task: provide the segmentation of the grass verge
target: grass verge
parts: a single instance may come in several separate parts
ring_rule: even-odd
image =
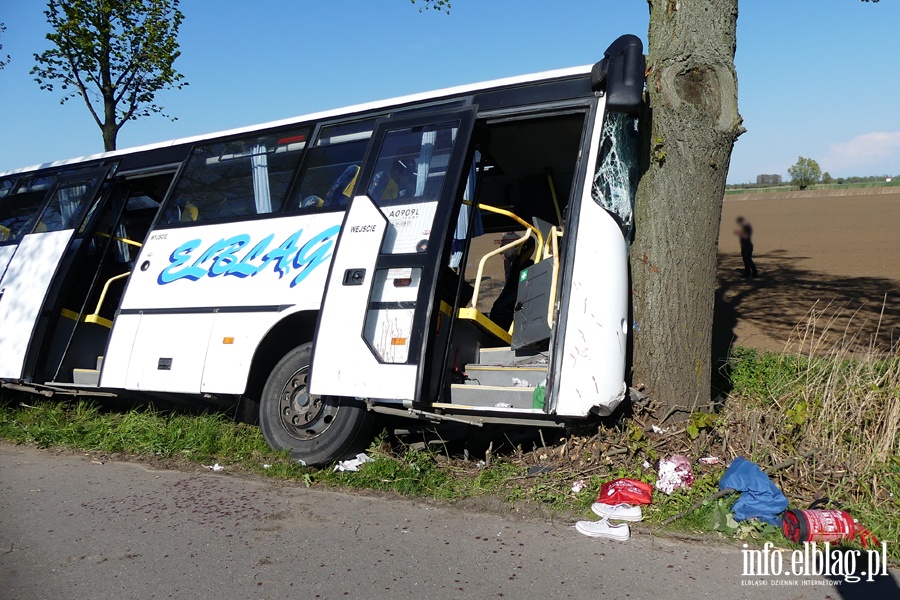
[[[771,475],[795,507],[804,508],[815,498],[828,497],[843,506],[888,545],[889,556],[900,562],[900,459],[897,454],[900,444],[900,357],[882,353],[819,352],[805,354],[763,354],[738,348],[727,366],[732,393],[716,414],[695,413],[682,423],[668,423],[652,405],[636,406],[631,418],[582,433],[572,432],[553,447],[516,448],[485,466],[389,441],[383,433],[368,450],[374,460],[353,473],[309,469],[267,448],[257,428],[235,423],[220,415],[188,415],[140,409],[110,413],[89,402],[0,402],[0,438],[13,442],[201,464],[221,463],[230,471],[245,471],[316,486],[343,486],[451,501],[491,496],[511,505],[524,500],[569,515],[593,516],[589,509],[604,481],[624,476],[655,482],[654,463],[661,457],[680,452],[692,458],[697,478],[691,490],[680,490],[669,496],[656,492],[653,504],[645,508],[645,522],[659,524],[715,491],[725,466],[736,456],[744,456],[765,467],[812,448],[820,448],[814,458]],[[678,530],[706,534],[713,532],[730,539],[770,541],[790,547],[777,529],[761,524],[737,524],[727,516],[736,496],[706,503],[669,526]],[[702,465],[695,459],[709,455],[721,458],[718,465]],[[652,429],[653,424],[664,425],[662,434]],[[575,482],[583,482],[583,488],[574,492]]]

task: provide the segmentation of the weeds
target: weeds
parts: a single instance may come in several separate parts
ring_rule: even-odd
[[[487,468],[426,449],[417,450],[382,435],[368,449],[373,460],[354,473],[311,470],[267,448],[257,428],[235,423],[220,415],[189,415],[139,410],[106,413],[87,401],[70,404],[47,401],[31,405],[0,404],[0,438],[45,447],[58,446],[103,453],[120,453],[206,464],[215,463],[308,485],[345,486],[454,501],[485,496],[499,497],[510,505],[529,502],[558,511],[587,516],[602,483],[621,476],[655,482],[654,464],[662,457],[679,452],[693,458],[696,480],[690,490],[680,490],[668,497],[658,492],[644,512],[647,523],[659,524],[716,491],[726,463],[741,455],[766,467],[817,447],[814,457],[771,475],[795,508],[825,495],[844,507],[888,544],[891,559],[900,561],[900,522],[897,518],[900,499],[900,352],[861,345],[845,332],[839,340],[830,329],[834,320],[819,323],[814,312],[809,323],[798,331],[794,350],[779,354],[736,348],[725,371],[732,391],[713,413],[694,412],[684,421],[672,424],[650,401],[634,403],[632,417],[613,423],[581,427],[547,448],[543,439],[529,451],[518,446],[505,455],[495,455]],[[729,515],[734,497],[705,502],[672,525],[690,532],[714,532],[729,538],[786,543],[779,530],[758,523],[736,523]],[[719,464],[699,464],[697,457],[717,456]],[[575,492],[572,483],[581,480],[585,487]]]

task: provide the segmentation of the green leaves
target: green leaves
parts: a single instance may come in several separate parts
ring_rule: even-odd
[[[713,428],[717,423],[719,418],[717,414],[702,412],[692,412],[686,428],[686,432],[691,440],[696,439],[699,435],[701,430]]]
[[[179,0],[49,0],[45,15],[52,31],[45,37],[52,45],[50,49],[34,56],[36,64],[31,72],[41,89],[54,92],[57,85],[63,93],[61,103],[80,96],[102,132],[106,151],[115,149],[116,135],[125,122],[164,111],[155,101],[157,92],[169,89],[180,89],[185,85],[184,76],[174,69],[173,64],[180,54],[177,36],[184,15],[178,10]]]

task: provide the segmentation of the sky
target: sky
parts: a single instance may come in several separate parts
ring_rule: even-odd
[[[190,84],[182,90],[162,92],[157,99],[177,121],[154,116],[126,124],[119,134],[119,148],[230,129],[364,102],[469,83],[597,62],[608,45],[621,34],[634,33],[646,42],[648,18],[647,0],[454,0],[451,15],[430,11],[422,13],[408,0],[182,0],[185,17],[179,38],[183,55],[174,64]],[[742,0],[738,26],[737,62],[740,110],[748,131],[736,142],[728,183],[748,183],[762,173],[779,173],[787,179],[787,170],[800,155],[815,159],[832,176],[900,174],[900,118],[896,110],[900,87],[896,69],[900,48],[900,1],[888,0],[873,5],[854,0]],[[29,73],[34,55],[47,48],[44,2],[37,0],[0,0],[0,19],[8,28],[0,38],[2,56],[11,55],[11,63],[0,72],[0,171],[102,151],[100,131],[79,98],[60,106],[58,93],[42,92]]]

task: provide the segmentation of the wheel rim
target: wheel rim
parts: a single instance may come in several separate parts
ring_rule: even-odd
[[[307,386],[308,366],[304,366],[296,371],[283,385],[279,399],[279,412],[282,425],[288,435],[299,440],[307,440],[315,438],[325,432],[333,422],[339,408],[330,398],[310,395]]]

